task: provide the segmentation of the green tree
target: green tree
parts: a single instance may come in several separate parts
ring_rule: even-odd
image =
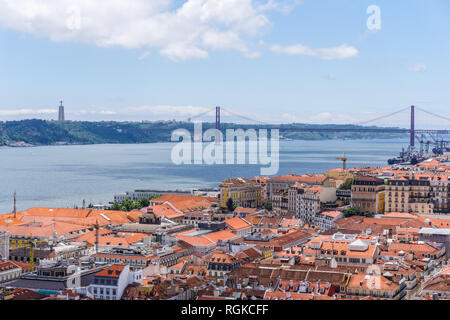
[[[370,212],[366,211],[361,211],[357,208],[351,207],[352,208],[348,208],[343,211],[343,214],[345,218],[353,216],[359,216],[370,217],[368,218],[374,217],[374,214]]]
[[[118,211],[121,210],[121,202],[114,201],[110,208],[112,210]]]
[[[232,199],[231,197],[227,200],[226,205],[229,211],[234,211],[235,209],[235,207]]]
[[[139,200],[138,200],[136,204],[136,208],[139,209],[146,207],[148,207],[150,204],[150,199],[148,198],[143,198]]]
[[[350,207],[352,208],[348,208],[343,211],[343,214],[345,218],[353,216],[360,216],[362,215],[359,209],[358,208]]]
[[[339,189],[342,190],[350,190],[352,185],[354,181],[354,179],[350,178],[351,179],[347,179],[344,183],[339,186]]]
[[[124,211],[128,212],[133,210],[136,209],[141,209],[150,205],[150,201],[155,198],[159,197],[161,195],[154,195],[147,198],[142,198],[138,200],[135,201],[130,199],[126,199],[122,201],[116,201],[111,205],[110,210]]]
[[[265,209],[271,211],[272,209],[272,201],[268,200],[264,202],[263,207]]]
[[[135,206],[135,201],[134,201],[130,199],[126,199],[121,202],[121,210],[124,211],[130,211],[134,209],[135,209],[136,205]]]

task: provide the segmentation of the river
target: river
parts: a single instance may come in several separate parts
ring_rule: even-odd
[[[81,206],[83,199],[88,203],[105,204],[112,200],[114,194],[136,189],[151,189],[166,190],[215,187],[224,179],[231,177],[252,177],[260,174],[261,165],[174,165],[171,160],[172,143],[155,143],[151,144],[114,144],[92,145],[50,146],[19,148],[0,148],[0,213],[11,212],[13,207],[13,192],[17,191],[17,210],[24,210],[34,206],[48,207],[66,207]],[[402,147],[409,143],[406,139],[390,139],[386,140],[360,140],[280,141],[279,168],[278,174],[301,173],[322,173],[331,168],[341,167],[341,162],[335,158],[340,157],[345,152],[348,158],[347,167],[374,166],[386,166],[388,158],[396,156]]]

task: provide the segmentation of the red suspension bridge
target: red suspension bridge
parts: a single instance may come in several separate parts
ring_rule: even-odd
[[[414,148],[416,139],[420,142],[422,153],[422,148],[431,144],[438,146],[444,147],[445,143],[450,142],[443,139],[441,135],[446,135],[450,134],[450,130],[418,129],[415,128],[415,117],[416,109],[427,114],[443,120],[450,121],[450,118],[437,114],[419,107],[410,106],[388,114],[365,121],[344,126],[322,127],[299,126],[295,124],[273,124],[254,119],[237,113],[233,111],[220,107],[215,107],[215,125],[216,129],[221,129],[221,111],[224,111],[228,114],[255,124],[262,125],[268,129],[278,129],[287,132],[363,132],[386,133],[400,133],[409,134],[410,138],[410,147]],[[368,127],[364,125],[391,117],[407,110],[410,110],[410,128],[374,127]],[[187,120],[190,121],[201,118],[206,115],[210,115],[214,110],[212,109],[199,114]]]

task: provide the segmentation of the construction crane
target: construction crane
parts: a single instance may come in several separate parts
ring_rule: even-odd
[[[46,240],[33,239],[33,237],[31,233],[30,236],[29,240],[20,240],[10,239],[11,249],[15,250],[17,243],[17,248],[24,248],[29,247],[30,251],[29,253],[30,267],[30,271],[33,272],[34,268],[34,254],[35,246],[43,242],[48,242],[50,241]]]
[[[347,157],[345,156],[345,152],[343,156],[344,157],[339,157],[335,159],[340,160],[343,162],[343,170],[346,170],[346,165]]]

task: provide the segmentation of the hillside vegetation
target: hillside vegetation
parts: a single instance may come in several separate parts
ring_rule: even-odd
[[[138,143],[169,142],[173,130],[184,128],[193,132],[193,123],[171,121],[149,122],[120,122],[106,121],[102,122],[70,121],[61,122],[32,119],[30,120],[0,122],[0,146],[11,145],[21,142],[32,145],[78,144],[121,143]],[[301,140],[351,139],[396,138],[404,136],[400,134],[368,132],[285,132],[281,129],[279,134],[286,138]],[[252,128],[256,129],[265,128],[261,125],[235,125],[226,123],[221,125],[224,133],[226,128],[240,128],[245,129]],[[295,126],[300,127],[332,127],[346,128],[354,126],[336,125],[319,125],[291,124],[283,127]],[[214,127],[214,123],[203,123],[203,131]]]

